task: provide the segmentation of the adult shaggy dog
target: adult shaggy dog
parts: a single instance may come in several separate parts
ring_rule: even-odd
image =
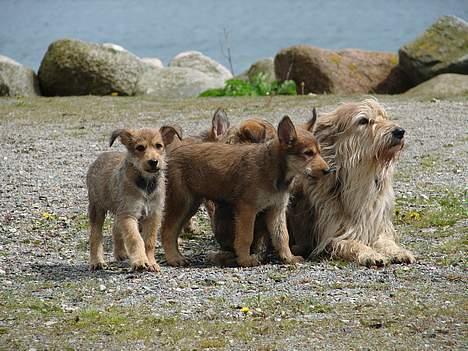
[[[345,103],[334,111],[320,116],[314,126],[307,123],[302,127],[313,130],[320,145],[323,159],[337,171],[321,178],[315,178],[305,175],[296,178],[293,194],[288,211],[288,223],[293,253],[304,257],[317,255],[325,251],[333,256],[367,266],[381,266],[390,262],[397,263],[414,263],[415,259],[411,252],[398,245],[398,237],[392,223],[394,200],[392,181],[395,162],[404,144],[404,129],[388,119],[384,109],[374,98],[357,103]]]

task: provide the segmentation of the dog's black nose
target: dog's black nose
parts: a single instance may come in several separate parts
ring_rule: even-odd
[[[154,169],[158,166],[158,160],[149,160],[148,163],[151,168]]]
[[[405,133],[405,130],[403,128],[397,127],[399,128],[395,128],[392,132],[392,134],[395,138],[402,139]]]

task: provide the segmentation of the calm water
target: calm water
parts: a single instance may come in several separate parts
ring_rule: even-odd
[[[68,37],[97,42],[111,42],[119,44],[141,57],[159,57],[167,64],[171,57],[182,51],[199,50],[227,66],[221,47],[225,42],[223,32],[224,28],[229,35],[228,43],[231,49],[235,72],[239,73],[261,57],[273,57],[281,48],[301,43],[332,49],[355,47],[370,50],[397,51],[400,46],[416,37],[440,15],[453,14],[468,20],[468,0],[443,0],[439,1],[423,0],[359,0],[351,1],[325,0],[321,1],[293,0],[288,1],[272,0],[181,0],[177,1],[147,0],[132,1],[126,0],[74,0],[70,1],[50,0],[0,0],[0,54],[8,56],[37,70],[49,43],[59,38]]]

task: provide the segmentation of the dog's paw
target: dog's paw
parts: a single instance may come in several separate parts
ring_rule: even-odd
[[[160,272],[160,266],[155,262],[150,262],[148,265],[147,270],[150,272]]]
[[[189,260],[183,256],[181,255],[173,257],[169,258],[166,258],[167,263],[171,266],[178,267],[186,266],[189,265]]]
[[[149,266],[150,266],[148,261],[146,257],[144,258],[140,258],[134,259],[131,261],[131,265],[132,271],[143,271],[148,270]]]
[[[299,264],[304,263],[305,260],[304,259],[302,256],[292,256],[291,259],[286,262],[286,263],[291,264]]]
[[[118,252],[114,251],[114,257],[116,261],[124,261],[128,259],[128,256],[126,252]]]
[[[368,267],[382,267],[388,264],[389,263],[389,259],[381,254],[377,252],[373,251],[374,252],[369,252],[361,253],[358,257],[358,263],[361,265]]]
[[[392,263],[397,263],[412,264],[416,262],[416,259],[412,253],[408,250],[401,248],[398,252],[394,253],[391,258]]]
[[[105,262],[103,261],[97,261],[95,262],[91,262],[89,266],[90,270],[93,271],[102,270],[106,268],[107,266]]]
[[[191,220],[187,222],[183,229],[183,232],[187,234],[197,235],[202,233],[200,229],[193,219],[193,217]]]
[[[244,267],[252,267],[260,265],[260,263],[257,258],[253,255],[246,255],[248,256],[238,257],[237,258],[237,262],[239,266]]]
[[[236,266],[236,256],[234,252],[228,251],[220,251],[216,252],[212,252],[208,253],[207,258],[207,260],[211,263],[219,266],[228,267]]]

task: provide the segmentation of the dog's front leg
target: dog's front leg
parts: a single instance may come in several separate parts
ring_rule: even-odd
[[[116,224],[120,229],[127,252],[130,259],[130,263],[133,270],[144,270],[148,269],[149,263],[145,251],[145,244],[139,232],[138,221],[134,218],[126,216],[116,216]]]
[[[272,243],[280,258],[284,263],[291,264],[300,263],[304,262],[303,257],[299,256],[294,256],[291,252],[289,245],[289,235],[287,229],[285,207],[279,208],[274,207],[268,210],[265,214],[265,218],[267,227],[272,239]]]
[[[160,268],[155,259],[155,251],[157,232],[161,222],[161,215],[157,214],[154,214],[145,218],[141,221],[142,229],[142,235],[145,246],[145,250],[146,254],[149,264],[148,271],[159,272]]]
[[[396,243],[392,236],[388,235],[381,235],[378,239],[373,245],[374,249],[380,253],[390,258],[392,263],[404,263],[411,264],[417,261],[414,256],[409,250],[403,248]]]
[[[352,261],[356,262],[361,265],[369,267],[374,266],[380,267],[388,264],[388,259],[383,255],[378,252],[369,246],[366,245],[359,241],[350,239],[333,239],[328,248],[328,249],[333,257],[337,257],[343,259],[347,261]]]
[[[260,264],[256,257],[250,254],[250,249],[253,241],[254,233],[253,233],[256,214],[256,209],[246,204],[238,204],[235,209],[235,227],[234,250],[237,256],[237,263],[243,267],[249,267],[256,266]]]

